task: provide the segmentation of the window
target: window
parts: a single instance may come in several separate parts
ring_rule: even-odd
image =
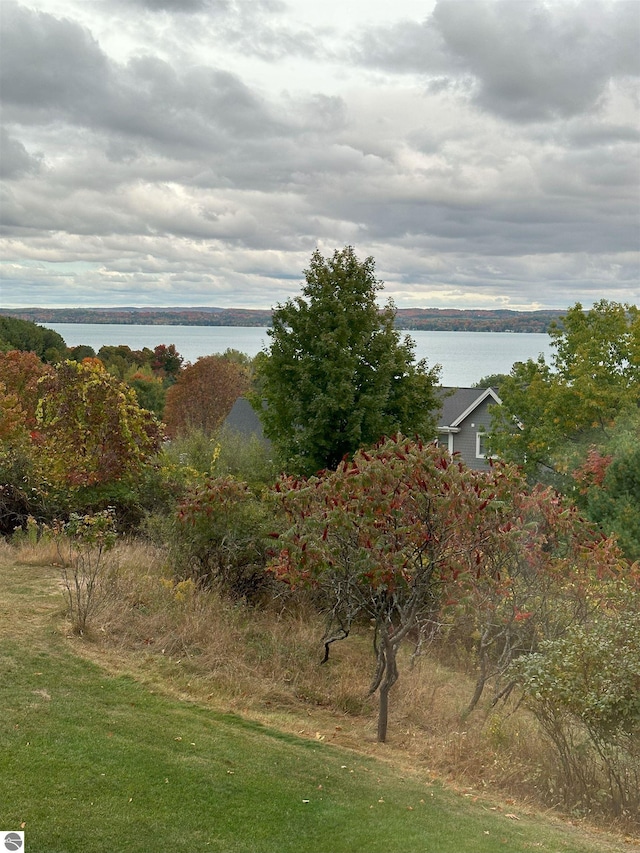
[[[490,454],[488,453],[487,446],[487,433],[483,431],[477,431],[476,434],[476,457],[479,459],[484,459],[488,458]]]

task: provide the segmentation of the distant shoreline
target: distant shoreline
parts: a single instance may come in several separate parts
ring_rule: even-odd
[[[0,314],[45,325],[51,323],[138,325],[161,325],[247,327],[267,327],[271,325],[271,310],[249,309],[225,309],[212,307],[172,308],[157,307],[151,308],[118,307],[114,308],[70,308],[50,309],[46,308],[0,309]],[[406,308],[396,310],[396,328],[405,331],[456,331],[546,333],[553,321],[559,322],[564,312],[551,310],[542,310],[529,312],[504,309],[487,310],[437,309]]]

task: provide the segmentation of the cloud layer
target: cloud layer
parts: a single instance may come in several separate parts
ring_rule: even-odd
[[[346,17],[329,1],[322,20],[312,0],[291,3],[250,0],[125,0],[5,2],[2,15],[2,302],[5,307],[35,305],[203,305],[267,307],[296,292],[313,248],[328,252],[351,243],[362,256],[373,254],[387,294],[400,306],[557,308],[604,298],[638,303],[640,5],[636,2],[556,2],[500,0],[444,0],[419,7],[414,0],[394,3],[395,18],[374,16],[369,4],[350,4]]]

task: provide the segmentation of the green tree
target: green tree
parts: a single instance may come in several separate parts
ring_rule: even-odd
[[[79,362],[86,358],[95,358],[96,356],[95,350],[89,345],[81,344],[68,349],[67,354],[69,359]]]
[[[627,415],[619,417],[608,439],[600,448],[591,446],[583,463],[572,472],[576,485],[574,497],[583,512],[609,534],[614,534],[627,558],[632,561],[640,561],[640,411],[636,408]]]
[[[290,471],[309,474],[325,467],[335,467],[345,455],[354,453],[359,447],[374,443],[382,436],[400,431],[430,437],[436,434],[434,412],[438,407],[434,393],[440,367],[429,369],[424,361],[415,362],[413,341],[401,337],[394,327],[395,310],[391,302],[380,312],[375,300],[383,285],[376,277],[373,257],[360,261],[350,245],[326,259],[317,251],[313,253],[301,295],[274,309],[270,349],[256,360],[257,388],[254,400],[266,432]]]
[[[18,350],[22,351],[33,352],[44,361],[50,363],[55,363],[65,356],[67,349],[64,339],[55,331],[32,322],[12,317],[0,316],[0,351]]]
[[[496,374],[490,374],[483,377],[476,383],[475,383],[470,387],[484,389],[490,387],[497,389],[498,393],[503,381],[508,378],[509,374],[498,373]]]
[[[578,303],[567,312],[560,324],[553,323],[550,332],[555,352],[550,366],[541,355],[537,361],[515,364],[509,377],[501,383],[500,392],[503,405],[496,409],[489,441],[492,451],[506,459],[524,465],[531,475],[539,477],[544,470],[565,476],[583,460],[590,445],[602,445],[619,415],[636,407],[640,401],[640,310],[635,306],[600,300],[588,312]]]
[[[132,350],[128,345],[104,345],[99,350],[97,356],[103,363],[109,372],[121,380],[126,380],[128,374],[146,365],[149,365],[153,359],[154,354],[150,349],[146,348],[142,350]]]

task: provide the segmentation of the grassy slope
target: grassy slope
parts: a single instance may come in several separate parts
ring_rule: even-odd
[[[386,851],[457,851],[585,851],[616,849],[583,835],[576,827],[558,827],[541,819],[509,817],[491,810],[486,802],[473,803],[419,776],[406,777],[374,759],[282,733],[242,719],[155,693],[131,677],[117,676],[78,656],[60,631],[61,596],[49,569],[3,564],[0,573],[0,829],[17,829],[24,822],[28,850],[43,853],[117,851],[152,853],[156,851],[326,851]]]

